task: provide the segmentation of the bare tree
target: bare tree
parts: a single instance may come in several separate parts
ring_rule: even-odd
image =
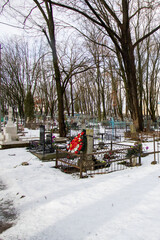
[[[29,50],[28,43],[23,40],[17,40],[13,39],[5,43],[3,48],[2,75],[3,95],[6,102],[8,104],[12,106],[16,106],[18,108],[20,117],[24,119],[24,101],[26,94],[26,93],[30,88],[32,92],[33,95],[39,78],[40,69],[39,64],[39,54],[38,56],[35,49],[32,50],[32,57]]]
[[[141,5],[136,5],[136,2],[126,0],[118,1],[113,1],[107,2],[104,0],[93,0],[91,1],[85,0],[83,1],[77,1],[76,3],[72,1],[68,1],[68,4],[63,4],[58,1],[52,1],[52,4],[71,10],[83,16],[89,20],[104,31],[112,41],[118,54],[121,59],[123,74],[125,74],[125,84],[127,95],[128,100],[128,104],[134,124],[137,130],[143,130],[143,125],[142,110],[139,104],[137,90],[137,83],[136,68],[134,51],[138,44],[148,37],[153,34],[160,29],[160,25],[153,26],[152,30],[148,32],[144,35],[139,37],[139,38],[136,42],[132,32],[131,25],[133,21],[139,13],[144,15],[145,11],[154,10],[160,6],[158,1],[154,1],[142,2]]]

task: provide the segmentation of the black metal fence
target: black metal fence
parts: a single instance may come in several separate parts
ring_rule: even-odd
[[[42,125],[40,127],[40,139],[38,140],[33,140],[29,142],[29,150],[35,152],[40,152],[44,154],[49,153],[53,153],[55,150],[54,142],[52,138],[52,133],[47,133],[47,135],[45,131],[45,127],[46,126]]]

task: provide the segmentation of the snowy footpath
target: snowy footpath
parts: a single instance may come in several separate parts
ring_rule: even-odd
[[[0,180],[8,187],[0,191],[0,198],[4,200],[8,199],[12,200],[17,213],[17,217],[12,227],[5,231],[0,236],[0,240],[160,240],[160,164],[154,165],[150,165],[153,160],[153,154],[142,159],[142,166],[130,168],[119,172],[101,175],[96,175],[92,177],[81,179],[75,175],[66,174],[57,169],[53,168],[55,162],[42,162],[24,148],[15,149],[0,150]],[[23,162],[28,162],[30,165],[22,165]]]

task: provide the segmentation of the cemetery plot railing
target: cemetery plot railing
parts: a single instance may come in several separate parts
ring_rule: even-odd
[[[140,158],[137,158],[136,156],[136,164],[133,160],[133,158],[126,158],[126,155],[128,148],[120,148],[122,149],[113,150],[102,152],[101,151],[99,152],[94,153],[94,160],[95,158],[94,164],[94,168],[87,170],[86,173],[87,175],[98,174],[110,173],[111,172],[120,171],[126,169],[135,165],[139,164]]]
[[[98,151],[91,154],[83,154],[85,153],[76,154],[68,153],[67,151],[63,151],[59,149],[56,150],[56,163],[55,168],[59,168],[65,172],[72,173],[73,171],[74,170],[78,172],[81,178],[89,175],[100,174],[108,173],[116,171],[120,171],[133,166],[133,161],[132,157],[131,159],[126,158],[126,155],[128,148],[121,148],[121,149],[106,151]],[[134,163],[135,165],[139,163],[140,165],[140,157],[136,159],[136,164],[134,159]],[[65,153],[65,157],[60,157],[62,156],[62,152]]]
[[[57,147],[56,152],[56,161],[55,166],[56,168],[60,168],[61,170],[65,172],[69,172],[73,171],[73,169],[76,171],[81,172],[79,161],[80,161],[80,156],[82,156],[78,154],[68,153],[68,151],[63,151],[65,150],[59,149]]]
[[[40,140],[33,140],[29,141],[29,149],[31,152],[44,153],[42,154],[49,153],[53,153],[55,151],[55,147],[52,142],[53,141],[49,141],[48,138],[46,141],[45,139],[42,143]]]
[[[112,141],[106,142],[99,142],[98,144],[94,144],[94,149],[97,150],[98,148],[101,149],[108,149],[112,150],[125,149],[125,148],[127,149],[131,147],[132,145],[127,144],[123,144],[116,142],[115,142],[111,140]]]

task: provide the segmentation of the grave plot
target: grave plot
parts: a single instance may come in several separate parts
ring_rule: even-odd
[[[90,153],[87,154],[82,152],[79,154],[65,152],[67,156],[66,158],[59,157],[63,150],[57,149],[56,158],[56,168],[60,168],[63,171],[67,173],[71,173],[75,172],[79,174],[81,178],[82,177],[90,175],[99,174],[109,173],[110,172],[123,170],[129,167],[132,167],[139,164],[139,157],[133,158],[126,158],[127,150],[130,148],[126,148],[126,146],[121,145],[121,148],[120,148],[113,150],[106,151],[102,150],[97,150],[96,152]]]
[[[93,130],[91,129],[81,131],[83,132],[79,134],[68,144],[67,149],[69,151],[64,151],[57,148],[56,155],[56,168],[60,168],[63,172],[70,173],[76,172],[82,177],[94,174],[100,174],[105,173],[122,170],[127,168],[133,166],[137,165],[138,161],[141,161],[137,158],[133,161],[132,157],[126,158],[127,152],[130,147],[129,145],[124,145],[110,142],[110,148],[108,144],[105,148],[105,144],[101,147],[99,143],[99,146],[97,149],[93,148]],[[68,157],[62,158],[62,152]]]
[[[51,153],[55,152],[55,143],[54,138],[56,137],[52,136],[52,133],[47,133],[46,135],[45,127],[46,126],[42,125],[40,127],[40,140],[33,140],[29,142],[29,149],[31,152],[42,153],[42,154]]]
[[[153,156],[151,164],[155,164],[160,163],[159,157],[160,151],[160,145],[159,140],[160,142],[159,133],[155,138],[155,134],[152,139],[153,145],[150,150],[146,152],[147,147],[142,145],[143,140],[143,136],[141,136],[141,141],[135,142],[132,146],[119,143],[111,142],[106,144],[101,142],[101,144],[97,144],[96,149],[93,143],[93,138],[92,131],[86,131],[86,147],[85,151],[81,151],[75,152],[74,146],[71,151],[65,151],[66,157],[61,158],[63,150],[57,149],[56,154],[56,167],[62,170],[67,173],[71,173],[76,172],[80,177],[80,178],[96,174],[103,174],[126,169],[130,167],[141,166],[141,157],[144,157],[150,154],[154,155]]]

